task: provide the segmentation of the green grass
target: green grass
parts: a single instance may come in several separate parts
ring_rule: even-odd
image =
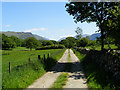
[[[84,69],[87,80],[87,84],[90,89],[92,89],[96,88],[108,90],[109,89],[113,89],[117,87],[119,87],[114,80],[112,76],[108,75],[110,74],[106,72],[100,67],[98,66],[100,65],[95,64],[97,63],[91,62],[91,60],[87,57],[85,57],[87,56],[80,53],[75,50],[74,51],[75,53],[79,59],[80,59],[83,66],[83,70]]]
[[[52,87],[50,88],[61,88],[66,84],[68,76],[68,73],[64,73],[60,75],[54,83]]]
[[[68,81],[68,75],[70,74],[66,73],[62,73],[57,79],[54,83],[51,88],[62,88],[65,84],[66,86],[67,79]],[[70,62],[71,62],[70,51],[69,49],[68,52],[68,58],[67,63],[64,67],[64,70],[63,71],[67,72],[71,70],[72,66]]]
[[[96,48],[94,49],[96,50],[101,50],[101,45],[96,45],[94,46],[90,46],[84,47],[90,49]],[[117,49],[118,47],[113,44],[110,44],[111,49]],[[104,45],[104,48],[107,49],[109,48],[108,45]]]
[[[32,84],[34,81],[35,80],[41,76],[46,72],[44,68],[44,65],[39,61],[38,60],[38,55],[40,55],[42,59],[43,57],[44,53],[47,59],[47,56],[48,52],[51,56],[52,55],[53,60],[59,60],[63,54],[65,50],[64,48],[64,50],[60,49],[43,50],[21,51],[26,48],[23,48],[25,47],[14,50],[10,51],[12,50],[3,50],[2,55],[2,77],[3,75],[2,80],[2,88],[24,88],[28,87],[28,85]],[[12,70],[11,75],[9,75],[9,62],[11,62],[11,66]],[[31,58],[31,62],[29,65],[28,60],[30,58]]]
[[[12,49],[13,50],[31,50],[25,47],[17,47]],[[34,50],[36,49],[31,49]]]

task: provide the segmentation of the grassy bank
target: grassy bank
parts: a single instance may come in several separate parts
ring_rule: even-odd
[[[79,59],[80,59],[84,69],[87,80],[88,87],[91,89],[98,88],[103,89],[107,89],[105,90],[109,89],[113,89],[117,87],[120,87],[118,86],[117,86],[113,78],[111,77],[113,76],[111,76],[102,69],[103,68],[98,66],[100,65],[96,65],[93,61],[92,63],[91,60],[84,55],[80,53],[75,50],[74,51],[75,53]]]
[[[84,48],[93,49],[94,48],[96,50],[101,50],[101,45],[97,45],[93,46],[88,46]],[[111,49],[117,49],[118,47],[113,44],[110,44]],[[109,48],[108,45],[104,45],[104,48],[107,49]]]
[[[61,49],[44,50],[39,50],[25,51],[21,50],[24,48],[20,48],[15,50],[15,49],[11,51],[5,50],[2,52],[2,73],[3,71],[2,76],[3,76],[2,79],[2,88],[24,88],[28,87],[28,85],[32,84],[34,81],[35,80],[44,74],[46,71],[43,64],[41,62],[42,59],[39,61],[38,60],[38,55],[40,55],[40,57],[43,58],[44,54],[45,54],[46,59],[49,52],[50,56],[51,58],[52,56],[52,60],[59,60],[63,54],[65,50]],[[11,76],[9,73],[9,62],[11,62]],[[31,61],[29,64],[28,60],[30,57]]]

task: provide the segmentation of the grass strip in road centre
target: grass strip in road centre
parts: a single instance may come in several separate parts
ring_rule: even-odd
[[[57,79],[54,83],[52,87],[50,88],[61,88],[65,85],[67,81],[68,73],[62,73]]]

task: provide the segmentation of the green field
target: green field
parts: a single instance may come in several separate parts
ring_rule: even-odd
[[[43,50],[34,50],[30,51],[25,48],[23,47],[19,47],[13,50],[3,50],[2,53],[2,77],[3,75],[2,80],[3,80],[2,83],[2,88],[25,88],[29,85],[33,83],[34,81],[35,80],[45,73],[47,71],[44,68],[44,66],[40,61],[44,59],[39,60],[38,62],[38,56],[39,54],[42,59],[44,55],[45,54],[46,59],[48,54],[49,53],[53,60],[59,60],[63,54],[65,50],[66,49],[59,49]],[[9,73],[9,62],[11,62],[11,76]],[[29,62],[29,57],[31,60],[30,64]],[[26,49],[26,51],[24,50]]]

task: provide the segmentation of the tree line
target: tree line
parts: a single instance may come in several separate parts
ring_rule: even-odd
[[[89,39],[89,36],[83,37],[82,38],[81,32],[82,34],[82,29],[78,28],[77,29],[75,32],[77,31],[80,33],[77,33],[76,38],[72,37],[67,37],[67,38],[62,40],[58,42],[59,41],[49,40],[37,40],[37,39],[33,37],[29,37],[25,39],[20,39],[15,36],[9,36],[9,37],[4,34],[0,35],[2,36],[1,43],[2,41],[2,48],[3,50],[7,50],[12,49],[16,47],[25,47],[30,49],[31,51],[33,48],[37,50],[50,49],[60,49],[67,48],[82,47],[86,47],[90,46],[94,47],[100,45],[101,45],[101,41],[100,38],[98,38],[95,40],[94,41]],[[108,37],[104,40],[104,42],[106,45],[107,43],[110,48],[109,44],[114,44],[119,47],[118,41],[117,43],[116,40],[112,38]]]
[[[25,47],[30,49],[31,51],[34,47],[36,50],[36,48],[45,46],[54,45],[58,45],[59,43],[53,40],[37,40],[37,39],[33,37],[29,37],[25,39],[19,39],[18,37],[14,36],[7,36],[4,34],[0,34],[1,41],[0,41],[2,44],[2,48],[3,50],[7,50],[12,49],[16,47]]]

